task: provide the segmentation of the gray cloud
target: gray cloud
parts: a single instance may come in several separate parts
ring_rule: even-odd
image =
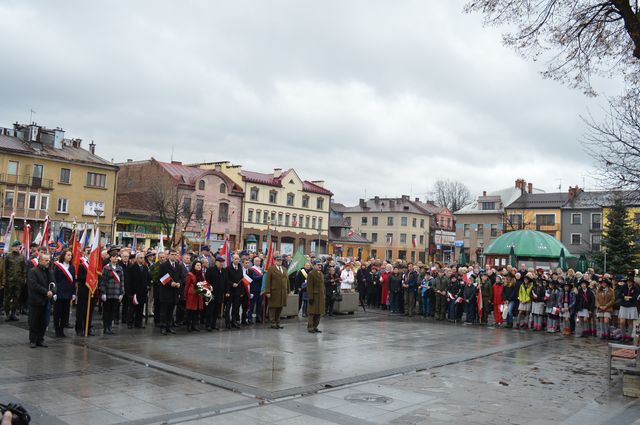
[[[585,128],[578,116],[596,108],[601,99],[591,99],[539,76],[540,65],[525,61],[501,45],[499,31],[481,27],[480,17],[461,14],[463,1],[233,1],[52,2],[0,1],[0,45],[3,55],[0,125],[27,120],[30,107],[37,111],[36,120],[44,126],[63,126],[71,136],[96,140],[100,156],[118,161],[154,157],[167,161],[173,148],[174,158],[185,162],[229,160],[260,172],[276,167],[295,167],[304,179],[324,179],[339,201],[352,204],[366,193],[372,195],[424,194],[437,178],[453,178],[465,182],[473,192],[503,188],[520,176],[549,191],[562,181],[563,187],[588,181],[591,160],[582,152],[578,140]]]

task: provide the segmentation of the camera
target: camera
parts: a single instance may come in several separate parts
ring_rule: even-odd
[[[6,411],[10,411],[12,414],[12,425],[28,425],[30,422],[30,416],[27,412],[21,405],[13,403],[5,404],[0,404],[0,419]]]

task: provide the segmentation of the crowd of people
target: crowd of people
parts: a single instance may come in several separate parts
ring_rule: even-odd
[[[66,248],[57,252],[55,246],[42,247],[32,244],[29,259],[23,256],[21,243],[17,240],[0,262],[0,284],[6,321],[16,321],[20,314],[29,314],[30,347],[47,346],[44,340],[45,330],[52,326],[56,338],[66,338],[65,329],[74,328],[78,336],[95,336],[92,314],[98,310],[102,319],[102,335],[114,335],[114,325],[125,324],[129,329],[144,328],[149,318],[162,335],[174,334],[179,327],[189,332],[232,330],[265,322],[273,329],[282,329],[280,316],[290,294],[297,294],[299,316],[307,317],[307,331],[319,334],[320,316],[333,316],[335,303],[348,293],[356,293],[362,308],[385,310],[391,315],[420,316],[438,321],[483,325],[617,340],[627,342],[632,340],[633,321],[637,319],[640,290],[635,273],[624,275],[597,274],[592,270],[583,273],[560,269],[548,271],[524,267],[482,268],[478,265],[456,267],[373,260],[363,262],[340,258],[307,256],[303,267],[296,267],[290,256],[275,256],[274,264],[264,271],[262,253],[239,252],[226,256],[213,253],[206,246],[199,252],[189,252],[179,255],[174,249],[158,252],[151,249],[132,253],[130,248],[111,247],[102,252],[102,266],[96,291],[91,291],[86,283],[89,266],[89,246],[85,249],[79,262],[73,260],[72,252]],[[70,325],[71,307],[75,305],[75,326]]]

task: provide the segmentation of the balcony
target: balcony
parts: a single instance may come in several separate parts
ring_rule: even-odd
[[[26,186],[35,189],[44,189],[51,190],[53,187],[53,179],[45,179],[37,177],[33,177],[29,175],[16,175],[1,173],[0,176],[0,184],[12,185],[19,186]]]
[[[22,219],[31,220],[44,220],[48,212],[44,210],[33,209],[19,208],[4,208],[2,211],[2,218],[10,217],[13,212],[15,214],[13,219],[18,220]]]

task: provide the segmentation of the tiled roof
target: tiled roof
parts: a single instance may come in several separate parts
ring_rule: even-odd
[[[273,174],[267,173],[262,173],[244,170],[241,171],[241,176],[245,182],[268,185],[276,187],[282,187],[282,181],[293,169],[289,169],[282,172],[280,176],[276,178]],[[332,192],[309,181],[305,180],[303,182],[303,191],[332,196]]]
[[[480,209],[480,204],[477,198],[468,205],[453,213],[456,215],[465,215],[488,214],[501,214],[504,210],[504,206],[508,206],[519,198],[522,194],[522,190],[513,186],[507,188],[491,192],[487,194],[487,197],[498,197],[501,201],[501,207],[494,210],[484,210]],[[533,189],[534,193],[544,193],[543,191],[534,187]]]
[[[427,215],[433,215],[430,211],[425,208],[421,202],[416,202],[406,198],[374,198],[364,201],[364,205],[359,204],[352,207],[345,207],[342,212],[346,213],[353,212],[406,212]]]
[[[152,160],[156,162],[169,174],[177,181],[180,183],[187,184],[193,186],[201,178],[206,175],[213,174],[217,175],[227,182],[227,186],[232,188],[232,192],[239,193],[243,193],[243,189],[222,173],[215,170],[202,169],[184,165],[175,162],[169,163],[158,161],[154,159]]]
[[[0,151],[8,151],[26,155],[39,156],[57,160],[74,161],[88,164],[112,167],[117,168],[114,164],[80,147],[76,147],[65,144],[60,148],[55,148],[45,143],[30,143],[22,140],[17,137],[2,134],[0,137]]]
[[[362,244],[370,244],[373,242],[355,232],[350,236],[333,238],[332,237],[331,242],[353,243]]]
[[[617,198],[622,198],[627,204],[636,206],[640,205],[640,191],[585,191],[577,194],[572,200],[568,200],[564,205],[563,208],[568,209],[599,209],[603,207],[610,206],[614,203]]]
[[[568,201],[568,193],[565,192],[559,193],[527,193],[523,194],[515,201],[505,206],[506,209],[523,209],[546,208],[560,208]]]
[[[351,226],[349,222],[349,219],[342,217],[338,218],[330,218],[329,223],[329,227],[333,227],[350,228]]]

